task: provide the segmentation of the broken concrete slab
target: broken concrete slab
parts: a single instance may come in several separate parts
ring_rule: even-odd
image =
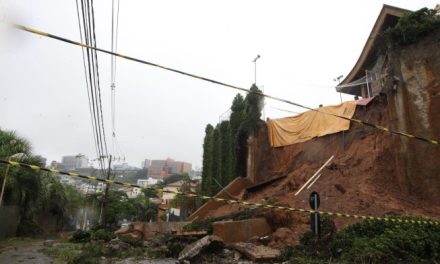
[[[131,245],[118,239],[119,238],[115,238],[115,239],[110,240],[109,245],[110,248],[114,250],[126,250],[132,247],[131,246]]]
[[[268,224],[265,218],[253,218],[245,220],[237,221],[221,221],[213,223],[213,234],[221,238],[225,243],[246,242],[250,239],[255,236],[261,237],[267,235],[271,233],[271,228]]]
[[[119,236],[124,236],[139,240],[151,240],[155,238],[157,234],[176,233],[182,230],[183,226],[187,225],[190,222],[135,222],[114,232]]]
[[[228,245],[231,248],[243,254],[247,257],[253,261],[257,262],[260,261],[268,261],[276,259],[280,257],[280,252],[278,249],[274,249],[266,246],[249,243],[237,242],[239,243],[235,243]]]
[[[245,189],[253,183],[247,178],[237,177],[222,190],[213,197],[219,198],[230,199],[232,194],[234,200],[242,200],[242,193]],[[210,199],[205,203],[191,215],[188,218],[188,220],[192,221],[196,219],[202,219],[207,217],[211,215],[211,212],[217,209],[225,204],[224,202],[220,202]]]
[[[223,247],[224,244],[222,240],[218,237],[214,235],[208,235],[197,241],[186,246],[179,254],[178,259],[181,263],[185,261],[193,258],[199,254],[204,249],[211,246],[214,247]]]
[[[207,235],[209,233],[206,231],[187,231],[185,232],[177,232],[175,235],[175,236],[180,237],[203,237]]]

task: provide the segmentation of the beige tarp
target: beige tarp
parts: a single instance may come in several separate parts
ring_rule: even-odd
[[[308,111],[296,116],[277,119],[272,119],[267,122],[269,135],[269,140],[272,147],[279,147],[307,141],[313,138],[348,130],[350,126],[350,121],[314,111]],[[342,116],[349,118],[353,117],[356,107],[356,101],[350,101],[339,105],[322,107],[316,110]]]

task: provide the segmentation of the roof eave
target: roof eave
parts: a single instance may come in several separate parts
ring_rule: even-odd
[[[376,37],[379,33],[385,21],[385,18],[389,15],[393,16],[400,17],[407,12],[412,12],[409,10],[384,4],[375,23],[364,47],[355,65],[350,72],[344,79],[340,84],[340,85],[349,83],[353,81],[357,75],[361,70],[365,70],[365,63],[368,56],[374,47],[375,41],[376,41]]]

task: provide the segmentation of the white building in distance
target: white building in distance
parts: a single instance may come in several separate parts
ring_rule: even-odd
[[[150,178],[144,179],[138,179],[137,181],[137,185],[144,186],[149,186],[158,184],[160,181],[161,180],[157,179],[149,177]]]
[[[89,163],[88,158],[82,155],[77,155],[75,156],[64,156],[63,155],[61,164],[65,170],[74,170],[83,168],[87,168]]]

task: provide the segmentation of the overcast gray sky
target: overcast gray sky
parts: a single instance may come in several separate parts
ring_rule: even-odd
[[[233,0],[211,1],[160,1],[120,0],[118,52],[249,89],[254,79],[253,59],[259,53],[257,84],[263,85],[266,93],[311,106],[339,104],[339,94],[335,93],[333,77],[348,73],[356,62],[383,4],[387,4],[414,10],[427,6],[433,8],[437,1],[370,0],[358,1],[243,1]],[[10,41],[5,34],[0,34],[0,41],[10,45],[0,45],[0,128],[14,131],[31,141],[35,153],[40,154],[51,160],[60,160],[62,155],[82,153],[91,158],[95,157],[93,138],[80,48],[50,39],[20,32],[14,41]],[[117,58],[116,93],[116,132],[123,152],[131,165],[139,166],[142,159],[161,159],[169,157],[201,166],[204,129],[207,123],[217,123],[220,115],[228,109],[236,91],[216,85]],[[75,0],[0,0],[0,17],[14,13],[16,18],[22,24],[75,40],[80,40]],[[110,49],[111,17],[111,0],[95,0],[95,11],[97,43],[100,48]],[[99,64],[104,113],[108,144],[111,150],[110,80],[110,56],[99,53]],[[277,107],[297,111],[302,109],[267,100],[265,114],[272,118],[290,115],[273,108]]]

